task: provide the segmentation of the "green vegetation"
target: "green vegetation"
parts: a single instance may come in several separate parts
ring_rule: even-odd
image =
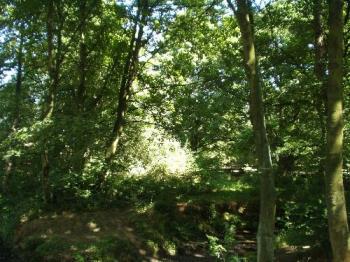
[[[263,1],[241,0],[124,0],[1,0],[0,13],[0,261],[322,261],[350,261],[348,217],[350,168],[349,112],[350,84],[350,2],[341,0],[328,1],[284,0]]]

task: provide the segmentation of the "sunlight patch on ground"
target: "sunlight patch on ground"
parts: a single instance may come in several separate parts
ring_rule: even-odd
[[[100,231],[100,229],[96,223],[91,221],[87,224],[87,225],[90,230],[95,233]]]

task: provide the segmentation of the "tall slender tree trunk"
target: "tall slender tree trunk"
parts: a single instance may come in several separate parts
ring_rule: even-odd
[[[333,260],[337,262],[344,261],[350,261],[350,253],[349,232],[343,182],[343,156],[342,154],[343,148],[343,67],[343,0],[333,0],[329,2],[329,35],[328,39],[329,75],[327,90],[327,136],[326,159],[326,197],[328,216],[329,235],[333,253]]]
[[[325,34],[322,24],[322,14],[323,0],[313,0],[313,21],[315,54],[314,61],[314,67],[315,75],[318,81],[319,85],[319,89],[316,90],[315,101],[315,106],[318,114],[320,130],[321,134],[320,139],[320,148],[321,154],[324,154],[326,143],[326,88],[326,57]],[[320,172],[324,174],[324,159],[325,158],[321,157],[320,166]]]
[[[74,112],[77,125],[81,125],[81,120],[84,119],[84,113],[88,108],[85,103],[87,95],[86,95],[88,84],[87,80],[88,60],[88,48],[87,41],[88,35],[87,26],[87,22],[88,13],[89,9],[87,5],[88,0],[80,0],[79,3],[79,32],[80,36],[79,41],[79,52],[78,75],[78,84],[76,89],[75,96],[76,109]],[[75,172],[82,172],[84,168],[85,161],[84,154],[86,153],[87,147],[83,140],[79,140],[71,145],[72,149],[72,167]]]
[[[53,0],[49,0],[48,2],[47,11],[47,19],[46,23],[47,35],[47,42],[48,50],[47,48],[48,53],[47,58],[47,66],[49,77],[49,87],[48,85],[49,90],[43,115],[43,120],[50,119],[52,115],[54,109],[55,97],[56,93],[54,80],[55,76],[54,52],[54,44],[53,40],[54,36],[54,2]]]
[[[84,109],[84,105],[86,88],[86,80],[87,60],[87,56],[86,33],[86,22],[87,16],[86,11],[86,0],[81,0],[79,4],[80,22],[80,34],[79,55],[79,83],[77,92],[76,97],[77,95],[77,103],[79,111],[81,111]]]
[[[135,24],[133,30],[133,34],[130,41],[128,55],[125,63],[124,70],[122,77],[119,91],[118,104],[115,123],[114,124],[112,133],[110,141],[108,143],[106,153],[106,159],[109,161],[115,154],[117,150],[120,138],[122,134],[124,126],[125,116],[127,110],[128,100],[131,92],[131,88],[134,80],[137,74],[138,61],[139,57],[139,53],[142,46],[142,39],[144,32],[144,26],[146,21],[148,9],[148,0],[138,0],[138,13],[136,17]]]
[[[20,123],[21,100],[22,85],[23,75],[23,49],[24,39],[23,32],[20,32],[20,41],[17,56],[17,70],[16,79],[15,100],[15,112],[13,125],[12,129],[15,131],[18,127]]]
[[[11,130],[11,134],[16,133],[20,123],[21,100],[22,85],[23,73],[23,47],[24,41],[23,26],[21,26],[20,31],[20,36],[18,49],[17,54],[17,70],[16,77],[15,100],[15,106],[14,111],[13,122]],[[5,160],[5,169],[2,187],[3,187],[3,192],[8,192],[8,184],[9,178],[12,172],[14,164],[13,161],[12,157],[9,158]]]
[[[61,52],[62,38],[61,36],[62,24],[60,24],[57,34],[56,53],[54,51],[55,47],[54,40],[54,33],[55,27],[54,23],[55,9],[56,4],[57,14],[60,20],[62,19],[60,7],[60,1],[49,0],[47,7],[47,18],[46,22],[47,32],[47,41],[48,49],[47,62],[48,76],[49,74],[48,95],[44,107],[42,119],[44,122],[50,120],[53,114],[56,100],[56,95],[59,84],[60,76],[60,65],[62,60],[61,56]],[[49,178],[50,172],[50,166],[48,144],[49,137],[44,133],[44,149],[42,155],[42,189],[45,203],[48,203],[50,199]]]
[[[271,157],[270,148],[267,136],[265,120],[262,90],[257,57],[255,49],[253,23],[253,16],[251,10],[250,2],[246,0],[236,0],[237,8],[236,10],[231,1],[227,1],[234,11],[238,22],[241,33],[241,39],[243,46],[244,61],[248,83],[250,90],[250,113],[254,134],[256,151],[260,175],[260,204],[259,221],[257,237],[258,247],[258,261],[262,262],[269,261],[273,261],[274,257],[274,236],[275,214],[275,207],[276,203],[274,176]]]
[[[139,59],[139,53],[144,43],[143,39],[144,27],[146,23],[149,10],[148,0],[138,0],[137,3],[138,8],[134,23],[134,26],[132,30],[132,35],[130,40],[128,53],[125,61],[123,73],[120,84],[119,89],[118,103],[115,121],[110,139],[107,142],[105,156],[106,164],[110,163],[111,159],[115,156],[124,127],[125,117],[127,110],[129,98],[131,94],[131,89],[136,76],[137,75]],[[100,174],[95,186],[96,190],[100,191],[106,179],[107,171],[107,164]]]
[[[53,32],[54,28],[53,21],[54,9],[54,5],[53,0],[49,0],[47,8],[47,19],[46,23],[47,31],[47,40],[48,50],[47,65],[49,77],[49,91],[43,113],[43,121],[48,121],[51,117],[53,112],[55,99],[54,80],[54,60],[53,51],[54,47],[53,40]],[[44,139],[44,150],[42,154],[42,176],[41,178],[43,195],[45,203],[48,203],[50,198],[49,185],[49,177],[50,169],[49,154],[47,146],[48,140],[47,136]],[[43,135],[46,136],[46,134]]]

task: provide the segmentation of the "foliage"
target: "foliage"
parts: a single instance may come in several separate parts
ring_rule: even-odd
[[[259,215],[259,179],[249,101],[250,94],[242,61],[242,46],[237,20],[225,1],[196,0],[166,1],[58,0],[36,1],[3,0],[0,11],[0,245],[14,246],[19,229],[26,223],[52,212],[72,211],[81,214],[92,211],[119,208],[128,213],[148,255],[175,257],[199,250],[206,255],[227,261],[243,261],[256,258],[247,247],[243,256],[237,249],[243,230],[255,234]],[[276,246],[307,246],[329,248],[323,178],[325,159],[326,123],[324,84],[315,76],[315,48],[313,5],[308,1],[275,0],[271,1],[251,1],[254,19],[256,49],[259,59],[267,129],[276,179],[277,197]],[[122,255],[131,260],[140,256],[128,240],[110,237],[90,243],[77,243],[71,255],[78,261],[112,261]],[[347,192],[350,179],[349,104],[350,93],[349,54],[349,18],[345,21],[344,90],[344,179]],[[24,254],[38,261],[43,258],[57,259],[67,247],[60,237],[45,241],[33,236],[24,243]],[[123,83],[131,85],[121,123],[122,129],[116,154],[110,160],[105,154],[115,131],[118,111],[121,101]],[[322,27],[326,29],[328,3],[322,3]],[[137,48],[131,44],[144,26],[138,53],[134,53]],[[195,248],[184,245],[192,242],[205,244]],[[53,110],[49,118],[44,114],[51,105]],[[349,2],[344,7],[348,14]],[[146,17],[142,22],[140,13]]]

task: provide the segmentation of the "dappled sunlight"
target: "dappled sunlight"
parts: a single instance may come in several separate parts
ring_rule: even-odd
[[[154,202],[150,202],[152,203],[136,206],[135,208],[136,212],[140,214],[144,214],[151,211],[154,207]]]
[[[145,256],[147,253],[147,251],[143,249],[139,249],[138,251],[140,255]]]
[[[350,1],[338,0],[326,1],[254,0],[54,0],[40,1],[0,0],[0,261],[81,261],[143,261],[313,261],[346,260],[336,258],[347,239],[350,190],[350,95]]]
[[[134,229],[130,227],[126,227],[125,229],[127,230],[125,231],[132,232],[134,231]]]
[[[154,171],[164,172],[164,174],[175,175],[175,174],[180,175],[190,171],[194,164],[194,159],[190,151],[186,147],[181,146],[180,142],[170,136],[163,131],[152,127],[148,127],[144,129],[140,135],[140,140],[138,144],[138,149],[135,150],[138,154],[138,160],[128,168],[130,175],[145,175],[153,172]]]
[[[101,228],[99,227],[98,226],[95,222],[90,221],[87,225],[90,230],[95,233],[98,232],[100,232]]]

